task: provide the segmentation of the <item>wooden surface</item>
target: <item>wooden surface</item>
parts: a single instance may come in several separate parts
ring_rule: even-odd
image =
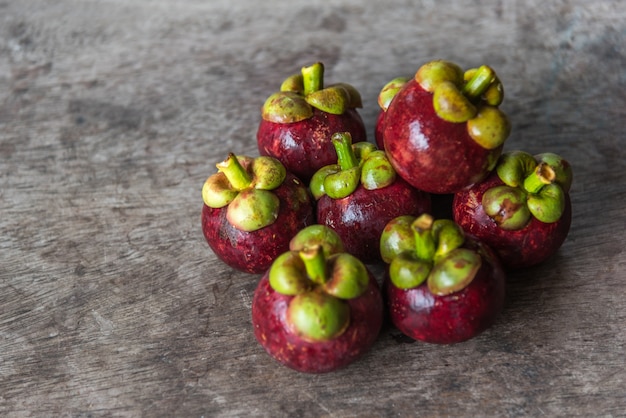
[[[624,416],[626,412],[626,270],[625,233],[626,3],[619,1],[472,1],[462,7],[454,1],[237,1],[1,0],[0,15],[0,416],[98,416],[311,416]],[[444,57],[467,67],[487,63],[494,67],[506,86],[504,109],[514,122],[507,148],[560,153],[574,165],[572,232],[557,255],[541,266],[510,275],[506,308],[494,327],[474,340],[448,347],[409,342],[391,327],[385,328],[375,346],[362,360],[341,371],[319,376],[298,374],[275,363],[256,342],[251,331],[250,302],[258,277],[232,271],[213,256],[200,230],[201,185],[228,151],[256,155],[255,134],[262,102],[286,76],[319,59],[326,64],[328,80],[349,82],[361,91],[365,104],[362,114],[371,140],[377,111],[376,95],[385,82],[399,75],[411,75],[424,61]]]

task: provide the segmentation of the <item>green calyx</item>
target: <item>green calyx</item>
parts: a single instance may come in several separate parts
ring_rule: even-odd
[[[531,215],[527,205],[526,194],[523,190],[504,185],[491,188],[484,193],[482,201],[485,213],[497,223],[502,228],[506,230],[517,230],[523,228],[528,222]]]
[[[286,170],[280,161],[272,157],[264,156],[253,158],[245,156],[236,156],[231,152],[226,159],[216,165],[218,172],[210,176],[205,182],[202,189],[202,195],[204,203],[211,208],[218,208],[227,207],[226,217],[231,224],[242,231],[251,232],[272,224],[277,219],[280,206],[279,199],[272,191],[282,184],[286,176]]]
[[[278,257],[270,267],[269,276],[270,285],[276,292],[293,297],[289,302],[287,310],[287,320],[293,332],[308,341],[327,341],[341,335],[350,323],[350,311],[347,301],[358,297],[364,293],[369,285],[369,274],[364,264],[354,256],[344,252],[328,253],[324,246],[316,243],[321,231],[315,231],[311,243],[306,243],[304,239],[299,242],[304,248],[298,251],[291,250]]]
[[[508,230],[518,230],[524,228],[533,217],[544,223],[552,223],[558,221],[561,217],[565,208],[565,198],[572,182],[572,170],[568,162],[556,154],[550,153],[545,153],[534,156],[522,151],[513,151],[502,154],[496,168],[496,172],[504,185],[494,187],[488,190],[483,194],[482,203],[485,213],[489,216],[502,228]]]
[[[348,196],[354,192],[360,184],[367,190],[373,190],[385,187],[393,183],[397,175],[384,151],[378,150],[375,145],[367,142],[352,144],[351,135],[347,132],[333,133],[332,140],[338,159],[337,163],[320,168],[313,176],[309,186],[316,201],[325,194],[334,199],[340,199]]]
[[[315,224],[304,228],[297,233],[291,240],[289,246],[290,251],[294,251],[299,252],[315,246],[321,246],[326,257],[338,253],[343,253],[345,250],[343,243],[340,237],[333,229],[321,224]]]
[[[482,258],[477,252],[469,249],[461,248],[456,248],[438,261],[432,269],[427,282],[430,292],[436,295],[446,295],[463,289],[468,286],[476,275],[482,264]]]
[[[387,223],[382,233],[379,247],[381,258],[386,264],[390,264],[393,259],[404,253],[412,254],[415,249],[414,233],[411,226],[417,217],[409,215],[404,215],[395,218]]]
[[[462,247],[465,241],[465,237],[461,228],[454,221],[443,219],[435,220],[429,214],[424,214],[416,218],[408,215],[395,218],[387,224],[381,236],[380,243],[381,258],[389,265],[389,275],[392,282],[397,288],[408,289],[416,287],[426,282],[431,293],[441,296],[457,292],[465,288],[474,278],[482,263],[482,258],[477,252]]]
[[[292,123],[307,119],[313,116],[313,111],[311,107],[301,95],[288,91],[284,92],[282,91],[270,95],[266,100],[262,108],[262,118],[268,121],[281,124]]]
[[[287,320],[293,332],[304,340],[312,342],[319,342],[331,340],[341,335],[349,325],[350,321],[350,312],[349,305],[344,301],[321,291],[297,294],[291,301],[287,309]]]
[[[485,149],[494,149],[501,145],[508,137],[511,131],[511,125],[509,120],[504,113],[496,107],[487,105],[479,107],[475,116],[467,121],[467,128],[469,136],[477,143]]]
[[[497,108],[502,102],[504,95],[502,84],[492,68],[486,65],[463,72],[459,65],[443,60],[436,60],[425,64],[416,72],[415,79],[423,89],[433,94],[433,106],[438,116],[444,120],[453,123],[462,123],[467,122],[468,133],[475,142],[485,149],[494,149],[503,144],[510,134],[511,127],[507,116]]]
[[[276,123],[291,123],[301,121],[312,117],[314,108],[327,113],[339,115],[344,113],[347,109],[363,107],[360,93],[353,86],[341,82],[324,87],[324,66],[320,61],[309,66],[303,67],[300,73],[290,76],[284,80],[279,91],[269,96],[262,108],[262,119]]]
[[[386,111],[395,95],[401,90],[408,81],[408,79],[404,77],[399,77],[392,80],[385,84],[379,93],[378,98],[378,103],[380,108],[384,111]]]
[[[448,122],[459,123],[465,122],[475,117],[477,113],[476,107],[467,97],[462,94],[457,85],[449,81],[444,81],[438,84],[433,94],[433,104],[437,115]]]
[[[443,82],[451,82],[456,85],[460,85],[463,81],[463,71],[457,64],[443,60],[435,60],[425,64],[419,68],[415,75],[415,80],[421,85],[424,90],[434,93],[438,85]]]

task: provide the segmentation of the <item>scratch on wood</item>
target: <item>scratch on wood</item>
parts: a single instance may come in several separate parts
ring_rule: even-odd
[[[110,334],[114,327],[114,324],[109,320],[100,315],[97,311],[93,310],[92,311],[92,315],[94,319],[98,325],[101,332],[106,335]]]
[[[244,289],[243,288],[240,292],[241,298],[242,296],[243,305],[248,309],[250,309],[252,305],[250,296],[249,296],[248,292]]]
[[[324,405],[316,398],[311,395],[310,393],[304,392],[304,393],[324,411],[330,416],[333,416],[333,413]]]

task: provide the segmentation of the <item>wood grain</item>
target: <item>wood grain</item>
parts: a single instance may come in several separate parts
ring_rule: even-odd
[[[626,161],[623,130],[626,117],[626,5],[619,1],[474,1],[465,7],[450,0],[369,2],[350,1],[154,1],[0,0],[0,414],[19,417],[62,416],[305,416],[623,416],[626,410],[625,330],[626,260],[625,246]],[[514,126],[507,148],[560,153],[573,164],[575,177],[572,195],[574,218],[571,232],[559,253],[541,266],[510,274],[506,309],[492,329],[467,343],[444,347],[410,342],[388,325],[372,350],[360,361],[343,370],[322,376],[301,375],[277,364],[258,346],[251,332],[250,302],[258,277],[232,271],[212,255],[200,231],[201,184],[230,150],[255,156],[260,105],[284,77],[319,59],[325,63],[329,80],[350,82],[361,91],[365,105],[361,112],[372,140],[378,89],[397,75],[409,75],[431,58],[447,58],[467,67],[488,63],[495,68],[506,87],[505,109]]]

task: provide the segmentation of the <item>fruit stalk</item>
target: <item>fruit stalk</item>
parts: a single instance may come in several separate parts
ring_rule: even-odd
[[[417,259],[431,263],[434,258],[436,247],[432,233],[433,217],[427,214],[423,214],[414,221],[412,227],[414,233]]]
[[[525,190],[529,192],[534,194],[539,192],[544,186],[550,184],[555,180],[556,176],[554,169],[545,163],[540,163],[532,173],[524,179],[523,185]]]
[[[352,147],[352,143],[350,134],[346,132],[342,132],[333,134],[331,140],[336,150],[338,163],[342,170],[348,170],[358,166],[359,163]]]
[[[234,154],[235,153],[229,153],[227,159],[215,165],[219,171],[223,172],[234,189],[238,190],[242,190],[248,187],[252,181],[252,177],[245,169]]]
[[[320,61],[316,63],[302,68],[303,81],[304,93],[304,97],[312,93],[323,89],[323,82],[324,66]]]
[[[323,284],[327,281],[326,262],[323,249],[321,245],[316,245],[309,248],[307,248],[299,252],[300,257],[304,263],[307,274],[312,281],[318,284]]]
[[[462,93],[471,100],[478,99],[489,87],[493,80],[495,76],[495,72],[489,66],[481,65],[469,81],[465,85],[462,90]]]

